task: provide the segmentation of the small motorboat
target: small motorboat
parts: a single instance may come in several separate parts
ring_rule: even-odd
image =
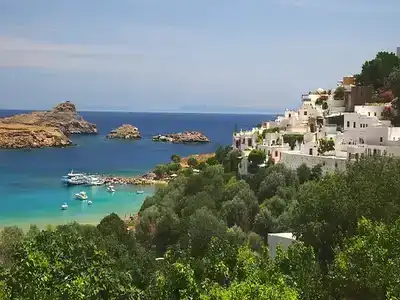
[[[79,200],[87,200],[88,198],[87,194],[85,192],[81,191],[80,193],[75,194],[75,198]]]
[[[67,210],[68,208],[68,204],[67,203],[63,203],[65,204],[61,205],[61,210]]]
[[[89,199],[87,203],[89,204],[87,205],[89,205],[93,204],[92,203],[91,199],[90,201]]]
[[[144,194],[144,191],[142,190],[137,190],[136,193],[139,194]]]
[[[107,187],[107,191],[111,193],[115,192],[116,191],[114,187],[114,186],[111,185]]]

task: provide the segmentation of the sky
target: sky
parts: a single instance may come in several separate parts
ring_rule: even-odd
[[[276,113],[288,108],[295,108],[300,104],[301,94],[319,88],[333,88],[341,77],[359,72],[364,61],[373,58],[378,51],[395,51],[400,44],[400,1],[393,0],[155,0],[0,0],[0,109],[47,109],[60,102],[68,100],[76,104],[79,110],[142,111]]]

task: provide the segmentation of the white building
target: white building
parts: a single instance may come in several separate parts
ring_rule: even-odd
[[[275,258],[278,246],[282,247],[283,250],[285,250],[296,241],[296,240],[292,233],[268,233],[268,241],[269,253],[271,257],[271,258]]]
[[[233,147],[242,150],[243,158],[238,170],[241,175],[247,174],[248,163],[247,158],[252,149],[261,149],[276,163],[284,163],[288,168],[296,169],[303,163],[310,167],[321,165],[323,172],[328,172],[345,169],[349,160],[358,158],[365,155],[372,155],[377,154],[395,156],[400,156],[400,128],[392,127],[389,120],[384,120],[385,104],[376,104],[354,105],[354,112],[346,112],[346,96],[342,99],[334,99],[334,92],[329,92],[319,88],[316,92],[302,95],[299,110],[285,110],[284,115],[279,117],[275,121],[263,123],[263,127],[234,134],[233,139]],[[284,134],[293,134],[302,135],[302,142],[296,144],[293,150],[284,140]],[[338,86],[350,90],[354,83],[354,77],[348,76],[338,82]],[[264,130],[278,127],[279,131],[275,132],[267,131],[264,139],[260,138]],[[333,148],[324,152],[322,141],[329,142]]]

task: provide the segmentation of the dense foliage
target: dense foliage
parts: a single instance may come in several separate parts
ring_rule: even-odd
[[[0,235],[0,299],[227,299],[398,299],[399,285],[400,249],[397,245],[400,225],[400,161],[385,157],[373,157],[360,160],[349,166],[347,171],[323,176],[321,164],[310,169],[304,164],[296,170],[290,170],[279,164],[257,169],[257,173],[238,179],[232,166],[238,162],[238,153],[222,146],[199,174],[186,171],[145,200],[140,210],[134,230],[127,230],[127,225],[115,213],[105,217],[98,226],[71,224],[40,230],[34,226],[26,233],[15,227],[5,228]],[[273,260],[268,254],[268,232],[294,232],[299,242],[284,251],[279,251]]]

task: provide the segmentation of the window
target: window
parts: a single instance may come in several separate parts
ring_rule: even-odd
[[[311,147],[309,150],[309,155],[313,155],[313,149]]]
[[[278,157],[278,151],[275,151],[275,157]]]
[[[376,112],[374,112],[374,116],[377,116]]]
[[[350,127],[350,121],[347,121],[347,127]]]
[[[364,127],[362,126],[364,125],[360,123],[360,128]]]
[[[373,149],[373,155],[377,155],[377,149]]]
[[[368,127],[368,124],[365,124],[365,127]]]
[[[356,122],[353,122],[353,128],[356,128]]]
[[[370,116],[370,112],[368,112],[368,116]]]
[[[291,118],[291,114],[289,113],[288,117]]]
[[[304,111],[304,115],[307,115],[307,111]]]
[[[384,142],[383,141],[383,137],[380,137],[380,143]]]
[[[380,115],[383,116],[383,112],[381,112]]]

